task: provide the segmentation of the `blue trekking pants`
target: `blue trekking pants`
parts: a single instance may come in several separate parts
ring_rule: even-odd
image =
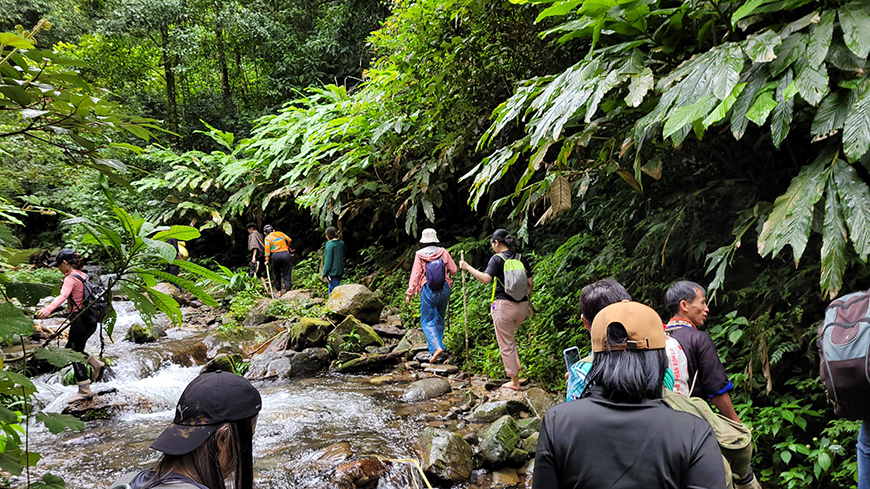
[[[339,276],[329,276],[328,279],[328,296],[331,295],[332,290],[337,287],[339,286],[341,277]]]
[[[868,421],[863,421],[858,435],[857,452],[858,489],[870,489],[870,427],[868,427]]]
[[[443,343],[443,338],[445,329],[446,315],[446,311],[449,300],[450,286],[445,282],[442,290],[435,292],[430,289],[428,283],[423,286],[420,297],[421,313],[421,326],[426,338],[429,352],[432,354],[439,348],[445,350]]]

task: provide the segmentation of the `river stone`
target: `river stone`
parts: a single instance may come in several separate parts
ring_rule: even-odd
[[[81,400],[70,403],[63,409],[62,414],[68,414],[85,421],[108,419],[122,413],[141,412],[151,412],[153,408],[149,400],[140,394],[126,393],[118,393],[117,389],[99,391],[95,389],[95,396],[89,399]]]
[[[358,284],[339,285],[334,288],[327,301],[326,306],[327,310],[339,316],[353,316],[367,324],[375,324],[379,322],[381,312],[383,308],[383,304],[366,286]]]
[[[316,293],[313,289],[298,289],[285,292],[279,299],[293,306],[300,305],[305,305],[309,301],[315,297]]]
[[[327,468],[335,466],[346,461],[352,457],[353,453],[350,443],[346,442],[340,442],[324,448],[312,454],[309,458],[315,460],[315,464],[322,468]]]
[[[345,482],[351,483],[353,487],[361,488],[366,487],[375,487],[381,477],[386,473],[387,469],[381,461],[375,458],[367,458],[363,459],[344,463],[335,468],[335,481],[340,487]]]
[[[347,363],[355,360],[361,358],[364,354],[346,351],[342,351],[337,357],[337,361],[341,364]]]
[[[134,323],[129,329],[125,337],[125,341],[131,341],[137,344],[149,343],[154,342],[159,338],[167,336],[164,330],[160,326],[152,325],[145,325],[141,323]]]
[[[418,442],[422,455],[422,467],[424,471],[444,480],[455,482],[465,481],[470,477],[473,466],[473,451],[471,446],[457,434],[445,430],[428,427],[421,434]]]
[[[448,375],[453,374],[459,372],[459,368],[457,366],[445,364],[423,364],[424,368],[424,371],[432,373],[439,375]]]
[[[556,405],[552,396],[539,387],[534,387],[523,392],[523,398],[531,409],[532,413],[539,418],[543,418],[546,410]]]
[[[305,317],[301,319],[290,328],[290,343],[293,348],[297,350],[301,350],[311,347],[320,347],[326,345],[326,337],[332,327],[329,322],[321,319]]]
[[[402,338],[405,334],[407,330],[388,324],[381,323],[372,325],[373,330],[375,330],[381,337],[385,337]]]
[[[277,318],[267,315],[267,311],[273,300],[264,298],[259,300],[249,311],[243,321],[243,325],[247,327],[256,326],[273,320]]]
[[[447,379],[435,378],[427,378],[412,383],[401,398],[407,402],[421,401],[426,399],[438,397],[451,391],[452,387]]]
[[[483,436],[479,449],[479,453],[483,460],[491,466],[500,466],[507,460],[520,441],[519,429],[515,420],[511,416],[505,415],[489,426]]]
[[[526,406],[522,402],[511,400],[501,400],[483,403],[473,411],[472,415],[473,421],[491,422],[500,418],[506,415],[515,415],[526,410]]]
[[[235,366],[241,365],[243,361],[243,358],[241,354],[219,354],[208,362],[200,371],[201,375],[202,373],[213,372],[219,370],[226,372],[235,372],[236,370]]]
[[[411,350],[418,346],[422,345],[423,347],[427,348],[427,344],[425,336],[421,328],[413,328],[408,330],[396,347],[396,350]]]
[[[288,378],[297,375],[316,372],[325,368],[328,364],[328,351],[323,348],[309,348],[299,352],[288,350],[263,353],[252,358],[249,369],[245,376],[249,379],[278,378]]]
[[[382,346],[383,342],[370,326],[364,324],[351,315],[334,328],[327,337],[327,343],[332,349],[337,354],[344,350],[342,346],[346,341],[345,337],[353,331],[360,336],[358,340],[349,351],[362,351],[368,346],[373,345]]]
[[[538,442],[539,436],[539,432],[534,432],[528,437],[522,441],[521,448],[526,451],[532,454],[536,453],[536,447]]]
[[[523,438],[527,438],[533,434],[539,432],[542,422],[540,418],[534,417],[529,417],[529,418],[518,420],[517,423],[521,431],[521,435]]]
[[[519,479],[515,470],[510,468],[506,468],[493,472],[492,479],[491,488],[512,487],[519,485]]]

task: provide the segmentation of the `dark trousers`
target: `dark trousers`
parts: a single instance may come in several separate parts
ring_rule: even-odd
[[[290,253],[286,251],[273,253],[272,252],[271,259],[273,266],[274,275],[273,280],[273,286],[275,290],[280,290],[283,277],[283,281],[285,292],[291,290],[292,286],[292,263]]]
[[[71,323],[69,330],[68,341],[65,347],[80,353],[85,353],[85,348],[87,340],[93,335],[97,328],[97,324],[87,325],[81,317]],[[74,362],[72,365],[76,381],[81,382],[89,380],[90,378],[87,368],[82,363]]]

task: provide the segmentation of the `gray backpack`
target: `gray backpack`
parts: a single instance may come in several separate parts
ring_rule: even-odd
[[[846,295],[831,302],[826,311],[824,320],[818,329],[818,345],[820,357],[820,376],[829,397],[834,403],[834,412],[841,417],[858,420],[870,419],[870,291],[863,291]]]
[[[525,267],[521,260],[521,255],[516,254],[514,258],[508,258],[502,253],[497,254],[504,262],[503,269],[504,281],[503,286],[506,293],[516,301],[520,301],[527,296],[529,291],[528,282],[528,278]],[[493,284],[492,301],[495,300],[496,285],[499,279],[494,279]]]

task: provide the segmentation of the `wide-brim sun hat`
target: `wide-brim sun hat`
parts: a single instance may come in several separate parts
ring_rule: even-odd
[[[262,405],[261,396],[248,380],[229,372],[216,371],[202,374],[189,383],[183,392],[177,404],[174,421],[149,447],[169,455],[182,455],[192,452],[200,446],[224,423],[252,418],[258,414]]]
[[[437,236],[437,234],[435,230],[431,228],[427,228],[422,231],[422,236],[420,242],[425,244],[428,243],[439,243]]]

